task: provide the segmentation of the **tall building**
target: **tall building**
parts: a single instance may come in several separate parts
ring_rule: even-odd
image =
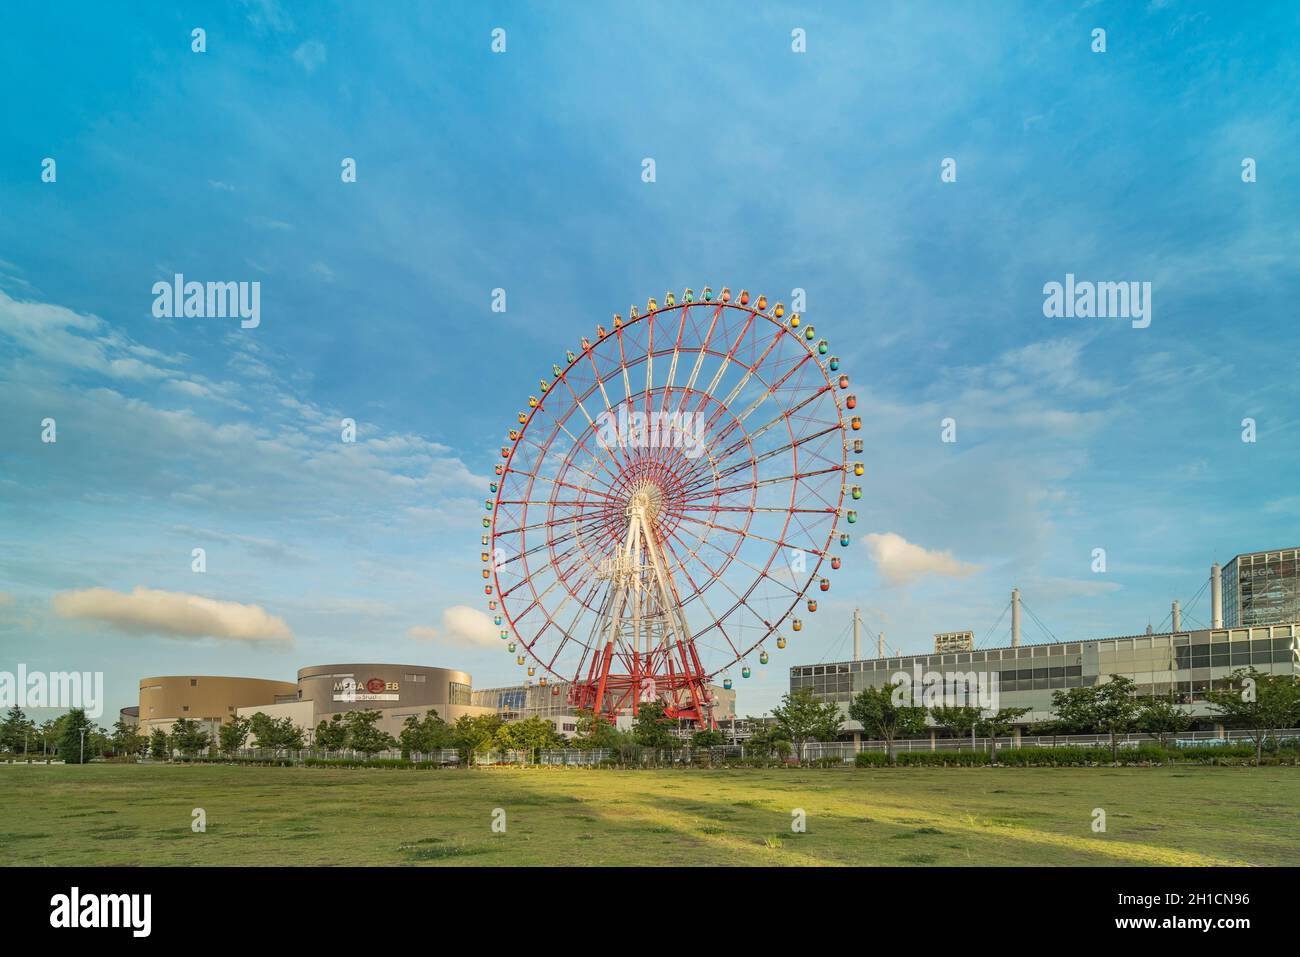
[[[1275,624],[1300,620],[1300,549],[1293,548],[1236,555],[1222,570],[1222,583],[1224,626],[1231,627]]]

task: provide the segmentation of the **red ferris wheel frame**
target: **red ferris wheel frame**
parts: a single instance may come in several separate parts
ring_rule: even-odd
[[[849,466],[844,409],[856,406],[834,356],[822,363],[829,347],[796,313],[783,323],[784,308],[743,292],[735,302],[726,288],[716,301],[706,288],[701,302],[688,289],[679,303],[673,295],[615,322],[552,370],[503,447],[483,538],[489,605],[547,677],[570,682],[569,702],[607,717],[654,697],[665,701],[668,714],[709,724],[709,681],[739,661],[750,675],[747,657],[774,635],[784,648],[783,622],[792,617],[830,554],[843,508]],[[627,551],[633,502],[641,503],[637,555],[617,571],[617,554]],[[813,562],[803,584],[777,559],[788,549]],[[754,428],[745,422],[770,400],[781,409]],[[699,642],[722,637],[711,662],[701,659]],[[716,613],[706,597],[711,590],[725,593],[726,610]],[[616,585],[629,574],[640,583],[625,593]],[[620,635],[621,616],[632,622],[637,634]],[[670,442],[650,430],[667,421]],[[653,615],[643,621],[642,601],[655,606]],[[580,624],[592,625],[590,638],[575,634]],[[765,562],[748,554],[771,547]],[[788,459],[776,477],[763,472]],[[606,430],[616,417],[623,432]]]

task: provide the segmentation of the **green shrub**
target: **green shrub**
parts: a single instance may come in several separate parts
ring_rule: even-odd
[[[989,759],[987,753],[980,751],[902,751],[895,754],[895,765],[900,766],[963,767],[988,765]],[[855,756],[855,766],[860,767],[885,767],[890,765],[888,755],[884,752],[862,752]]]
[[[864,751],[857,754],[854,762],[856,767],[881,767],[888,766],[889,762],[887,754],[883,752],[868,752]]]
[[[313,767],[360,768],[426,769],[438,769],[441,765],[437,762],[394,759],[335,758],[331,759],[308,757],[303,760],[304,766]]]

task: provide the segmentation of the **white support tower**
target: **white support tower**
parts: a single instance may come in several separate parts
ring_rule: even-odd
[[[1172,632],[1176,633],[1181,631],[1181,615],[1180,602],[1175,599],[1172,603],[1171,610]]]
[[[1211,590],[1212,617],[1211,624],[1215,629],[1224,627],[1221,566],[1216,562],[1212,564],[1210,584]]]
[[[860,640],[861,624],[861,617],[859,608],[855,608],[853,614],[853,660],[857,661],[861,660],[861,644]]]
[[[1012,633],[1011,642],[1012,647],[1019,647],[1021,636],[1021,612],[1020,591],[1018,587],[1012,589],[1011,602],[1011,611],[1012,615],[1011,624]]]
[[[691,634],[672,579],[652,530],[656,501],[651,493],[643,491],[635,495],[627,509],[628,527],[622,550],[613,558],[602,562],[599,574],[613,583],[600,619],[606,647],[626,660],[644,660],[652,654],[670,654],[672,646],[682,647],[689,641]],[[638,700],[652,700],[658,696],[653,686],[638,694]],[[710,709],[709,701],[696,701],[701,713],[706,715]]]

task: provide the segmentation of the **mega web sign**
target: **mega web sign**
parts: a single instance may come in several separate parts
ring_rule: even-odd
[[[400,683],[393,681],[385,681],[379,678],[371,678],[364,682],[359,682],[353,677],[346,677],[335,682],[333,688],[333,700],[339,702],[398,701],[400,697]]]

